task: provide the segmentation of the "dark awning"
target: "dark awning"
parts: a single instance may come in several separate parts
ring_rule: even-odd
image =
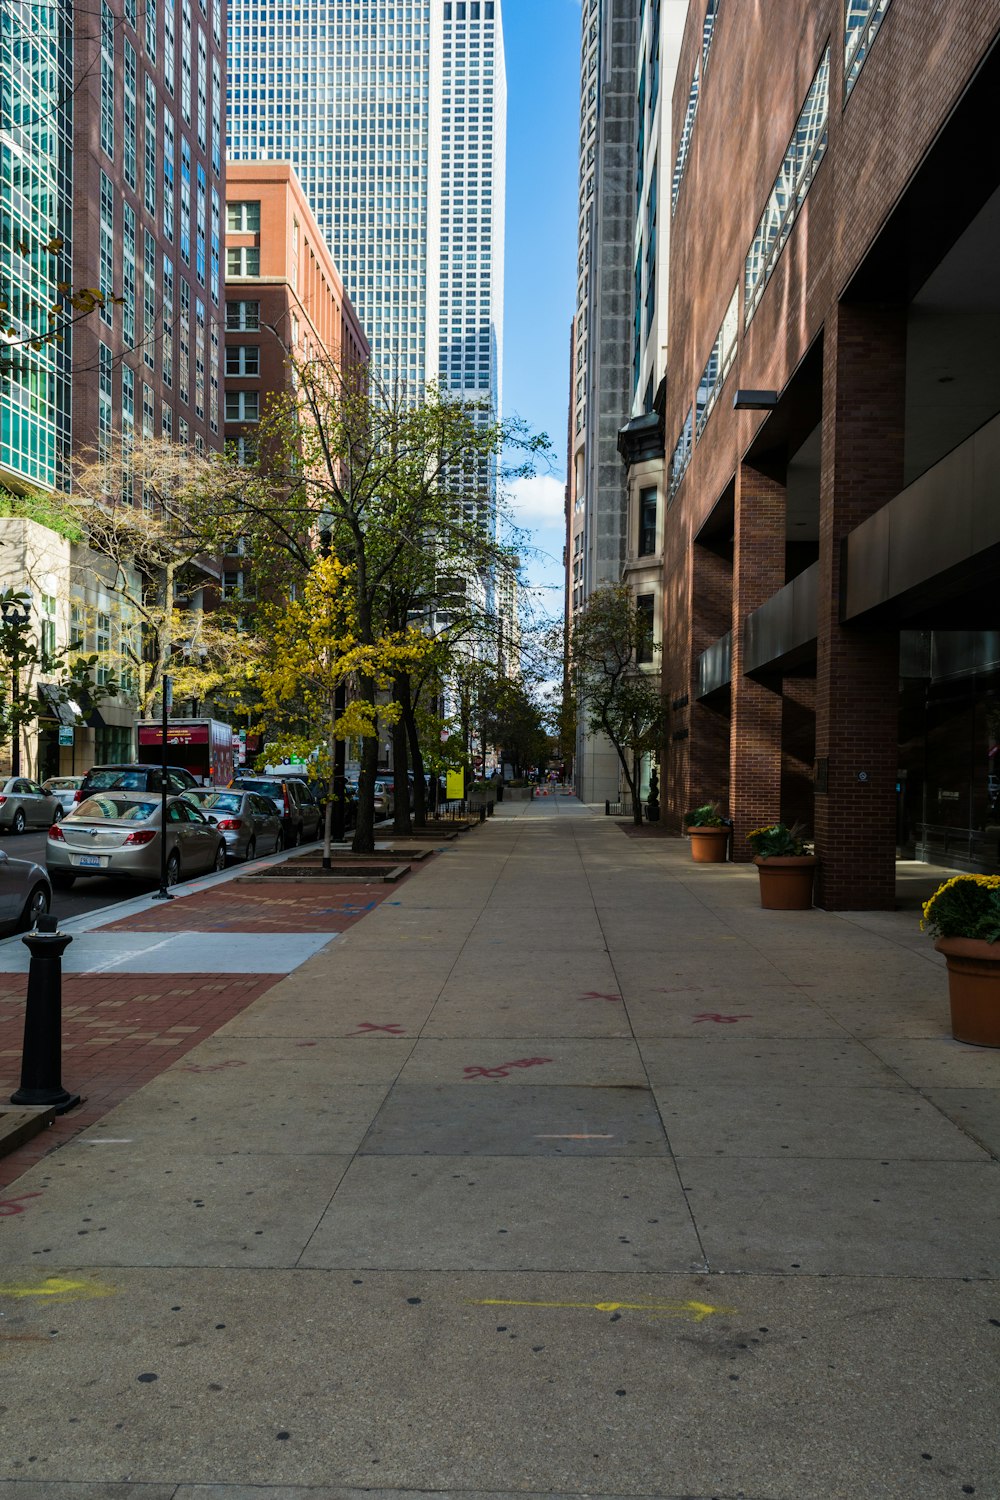
[[[61,689],[55,684],[39,684],[38,695],[40,702],[44,705],[48,705],[48,714],[58,722],[67,725],[75,725],[77,721],[77,716],[70,704],[62,699]]]

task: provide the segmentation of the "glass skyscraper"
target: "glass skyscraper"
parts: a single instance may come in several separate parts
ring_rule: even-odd
[[[255,0],[231,0],[229,11],[229,154],[233,160],[276,159],[293,163],[372,345],[373,356],[385,379],[403,381],[416,397],[433,380],[449,392],[487,400],[499,412],[501,380],[506,91],[500,0],[306,0],[260,7]]]
[[[0,360],[0,484],[54,488],[65,482],[70,440],[70,331],[67,327],[58,341],[44,339],[54,326],[49,309],[61,308],[55,327],[66,325],[72,312],[62,295],[71,282],[73,37],[69,0],[42,5],[22,0],[5,0],[0,9],[0,247],[0,321],[4,346]]]

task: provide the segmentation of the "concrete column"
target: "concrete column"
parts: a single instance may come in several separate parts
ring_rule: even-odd
[[[824,338],[824,363],[816,704],[817,787],[815,801],[816,849],[821,861],[817,884],[817,903],[828,909],[892,909],[894,904],[899,692],[899,630],[842,625],[840,618],[842,543],[847,534],[902,489],[905,398],[905,311],[897,305],[840,305],[827,323]]]
[[[729,813],[733,820],[732,859],[745,862],[753,857],[745,838],[750,829],[779,820],[781,804],[782,728],[782,699],[779,693],[743,675],[743,621],[785,583],[786,494],[784,484],[744,462],[736,475],[732,616],[733,646],[731,710]]]

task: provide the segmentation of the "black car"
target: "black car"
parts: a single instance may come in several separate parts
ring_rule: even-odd
[[[240,790],[254,792],[269,798],[275,805],[281,815],[285,848],[290,848],[302,842],[313,842],[319,837],[321,824],[320,808],[306,781],[295,778],[282,778],[263,776],[241,777],[238,783]]]
[[[130,763],[126,764],[97,766],[88,770],[79,789],[75,792],[74,800],[77,804],[96,791],[162,791],[162,766],[146,763]],[[172,794],[178,794],[199,784],[194,776],[184,768],[169,765],[166,769],[167,781],[167,791]]]

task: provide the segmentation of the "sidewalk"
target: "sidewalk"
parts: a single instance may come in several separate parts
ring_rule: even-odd
[[[847,1500],[999,1495],[997,1356],[1000,1345],[1000,1056],[949,1039],[944,971],[912,914],[763,913],[752,868],[691,865],[685,841],[628,839],[612,821],[559,797],[506,805],[399,885],[311,895],[303,905],[242,907],[243,886],[205,886],[155,917],[126,914],[80,943],[89,984],[90,1030],[117,1057],[116,984],[139,990],[117,1012],[127,1030],[149,1004],[159,1019],[125,1044],[163,1061],[118,1082],[84,1132],[22,1172],[0,1195],[0,1500],[345,1500],[355,1492],[657,1497],[661,1500]],[[152,964],[211,966],[213,983],[254,982],[203,1020],[198,977]],[[170,1020],[178,990],[193,989],[184,1020]],[[258,970],[228,971],[250,943]],[[80,1087],[69,1050],[63,1079]]]

